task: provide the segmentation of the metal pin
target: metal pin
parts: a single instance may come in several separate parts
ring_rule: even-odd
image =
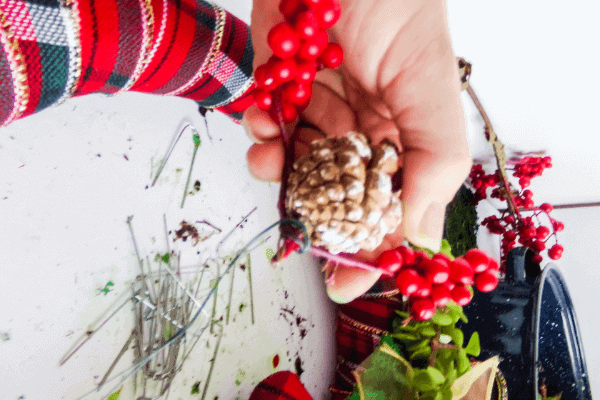
[[[170,144],[166,154],[160,166],[156,176],[151,185],[151,187],[153,187],[158,179],[164,168],[174,148],[184,132],[187,128],[191,126],[191,124],[185,120],[181,124],[185,123],[185,125],[179,131],[179,135],[178,135],[176,140],[172,140]]]

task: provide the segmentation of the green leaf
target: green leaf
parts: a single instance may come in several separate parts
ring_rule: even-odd
[[[478,332],[474,332],[471,337],[466,347],[465,348],[466,353],[467,353],[474,356],[474,357],[478,357],[480,354],[481,350],[479,336]]]
[[[465,350],[463,349],[458,350],[458,355],[456,359],[457,363],[458,376],[462,376],[463,375],[470,370],[470,361]]]
[[[435,366],[447,376],[451,371],[455,370],[455,360],[454,362],[455,355],[451,352],[454,350],[448,349],[439,349],[436,357],[436,361]]]
[[[409,317],[409,313],[402,311],[396,311],[396,312],[401,318],[405,319]]]
[[[419,331],[420,334],[425,337],[434,337],[436,333],[436,330],[431,326],[426,326],[422,328]]]
[[[121,386],[121,388],[116,392],[112,394],[108,397],[108,400],[116,400],[118,399],[123,388],[123,386]]]
[[[461,330],[457,328],[453,328],[450,334],[452,341],[456,346],[461,347],[463,346],[464,342],[464,335],[462,331]]]
[[[432,367],[428,367],[427,369],[415,369],[415,375],[413,381],[415,388],[420,392],[424,392],[433,391],[444,383],[445,379],[444,375],[437,369]]]
[[[452,400],[453,398],[453,394],[451,389],[444,389],[440,392],[442,396],[441,399],[442,400]]]
[[[448,315],[443,313],[438,309],[435,313],[431,319],[432,322],[438,325],[443,326],[447,326],[452,324],[453,323],[453,319]]]
[[[194,144],[196,148],[199,147],[200,143],[200,139],[198,134],[194,134],[193,137]]]
[[[164,325],[163,332],[163,336],[166,341],[168,341],[172,336],[172,329],[170,321],[166,321],[168,322]]]
[[[392,336],[387,335],[383,335],[380,340],[380,346],[384,344],[384,343],[390,346],[396,353],[401,354],[403,354],[402,353],[399,347],[394,340]]]
[[[440,250],[440,253],[442,253],[446,255],[452,260],[456,259],[455,258],[452,253],[452,251],[450,243],[445,239],[443,239],[442,242]]]
[[[198,381],[192,386],[191,393],[192,395],[201,393],[200,392],[199,388],[200,384],[200,381]]]
[[[416,344],[408,348],[408,351],[412,352],[417,351],[426,347],[429,343],[430,342],[429,339],[424,339],[422,340]]]
[[[410,357],[411,360],[421,357],[428,358],[431,353],[432,349],[431,346],[427,346],[414,352]]]
[[[420,339],[417,336],[405,333],[395,333],[391,335],[392,337],[397,339],[401,341],[415,341]]]
[[[435,387],[441,386],[444,382],[445,378],[441,371],[440,371],[436,368],[430,366],[430,367],[427,368],[427,372],[431,379]]]
[[[354,393],[351,398],[361,399],[361,398],[381,400],[414,400],[416,393],[409,377],[413,374],[412,369],[407,361],[398,359],[397,356],[402,357],[399,353],[395,356],[389,353],[389,348],[382,350],[387,347],[386,342],[375,350],[361,365],[356,371],[362,392],[361,393],[355,385],[355,392],[364,397],[354,397]],[[386,340],[392,340],[389,336]]]
[[[168,254],[163,255],[161,258],[164,263],[168,264],[170,259],[170,254],[166,253]]]
[[[458,314],[460,318],[464,323],[468,323],[468,320],[466,316],[463,311],[463,308],[455,303],[456,302],[452,301],[446,306],[454,312]]]

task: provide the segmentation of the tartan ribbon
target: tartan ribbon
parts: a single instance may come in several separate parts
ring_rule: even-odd
[[[1,30],[0,65],[0,126],[63,101],[69,97],[95,93],[115,94],[127,90],[163,95],[175,95],[190,99],[206,109],[216,109],[228,115],[234,122],[239,123],[243,113],[253,102],[251,93],[254,88],[252,73],[253,50],[249,27],[241,20],[217,6],[200,0],[0,0],[0,14],[7,28]]]

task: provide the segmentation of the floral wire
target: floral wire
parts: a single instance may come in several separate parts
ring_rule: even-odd
[[[107,399],[111,394],[117,390],[119,386],[134,374],[138,372],[143,366],[149,362],[159,353],[164,350],[169,346],[184,339],[188,328],[192,326],[202,311],[217,287],[222,277],[226,275],[232,267],[240,258],[248,253],[256,247],[251,247],[270,231],[275,228],[282,225],[294,227],[301,230],[305,239],[300,247],[299,253],[303,253],[310,248],[310,240],[307,233],[306,228],[303,223],[297,220],[289,219],[283,219],[276,222],[251,239],[236,255],[230,263],[225,272],[217,278],[214,286],[208,294],[199,309],[189,323],[184,326],[160,347],[156,349],[142,360],[136,364],[126,369],[116,376],[108,380],[102,385],[90,391],[77,399],[80,400],[93,393],[98,392],[107,384],[121,378],[119,383],[105,396],[101,399]]]

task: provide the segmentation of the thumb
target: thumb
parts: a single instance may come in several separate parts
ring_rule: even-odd
[[[409,150],[404,153],[403,162],[402,192],[401,197],[403,208],[403,226],[406,239],[417,246],[427,248],[435,252],[439,251],[441,244],[447,204],[451,201],[467,176],[471,164],[470,157],[457,155],[453,157],[444,153],[435,154],[425,150]]]

